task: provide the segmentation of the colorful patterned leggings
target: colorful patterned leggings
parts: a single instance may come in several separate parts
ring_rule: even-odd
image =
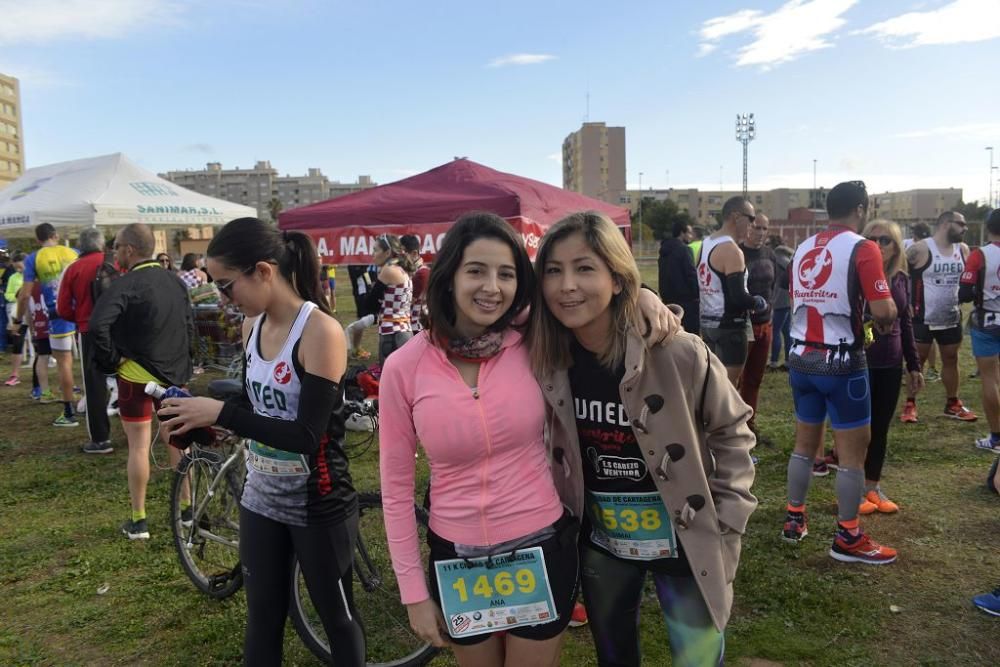
[[[654,579],[657,595],[667,626],[673,665],[685,667],[715,667],[723,664],[724,650],[724,635],[715,628],[706,605],[694,578],[690,576],[672,576],[648,570],[647,566],[640,561],[631,562],[614,558],[599,548],[584,545],[581,550],[582,589],[600,667],[637,667],[640,663],[639,626],[639,611],[646,574],[650,572]]]

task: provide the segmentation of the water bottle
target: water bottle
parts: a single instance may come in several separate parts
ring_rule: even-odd
[[[186,449],[194,442],[204,446],[209,446],[215,443],[216,437],[214,430],[210,427],[200,427],[191,430],[181,435],[170,438],[169,444],[180,449]],[[145,393],[155,399],[161,401],[167,398],[192,398],[191,394],[187,390],[174,386],[164,388],[156,382],[148,382],[145,387]]]

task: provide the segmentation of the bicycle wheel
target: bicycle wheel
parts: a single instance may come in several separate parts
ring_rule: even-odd
[[[239,556],[239,501],[242,488],[240,465],[230,466],[221,478],[219,474],[226,460],[217,452],[201,450],[196,447],[183,457],[175,474],[171,496],[171,522],[175,548],[184,571],[198,589],[216,599],[222,599],[232,595],[243,585],[243,579]],[[190,484],[191,520],[186,526],[182,517],[181,500],[185,480]]]
[[[381,494],[377,493],[366,493],[359,496],[359,531],[354,563],[355,576],[353,589],[355,606],[365,631],[367,651],[367,664],[372,667],[413,667],[425,664],[437,653],[437,649],[416,636],[410,628],[406,607],[401,603],[398,587],[389,556],[383,519]],[[312,605],[297,561],[294,568],[290,614],[294,627],[305,644],[318,658],[329,663],[331,655],[326,635],[318,615]],[[428,549],[426,545],[427,515],[423,508],[415,507],[423,561],[427,561]]]

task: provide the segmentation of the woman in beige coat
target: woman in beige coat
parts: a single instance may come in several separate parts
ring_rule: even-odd
[[[724,629],[730,613],[742,534],[757,503],[749,489],[755,476],[749,453],[755,440],[746,423],[751,412],[728,380],[723,366],[697,337],[680,332],[669,345],[648,349],[629,323],[634,321],[640,273],[619,230],[601,213],[574,214],[556,224],[543,239],[536,261],[543,298],[532,316],[532,362],[546,398],[553,473],[564,503],[584,521],[580,541],[583,591],[600,665],[639,665],[638,612],[645,574],[652,573],[670,637],[674,665],[720,665],[724,651]]]

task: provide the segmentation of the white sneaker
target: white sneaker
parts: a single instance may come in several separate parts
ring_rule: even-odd
[[[991,436],[988,435],[975,441],[976,448],[992,452],[995,454],[1000,455],[1000,443],[994,444],[992,441]]]

